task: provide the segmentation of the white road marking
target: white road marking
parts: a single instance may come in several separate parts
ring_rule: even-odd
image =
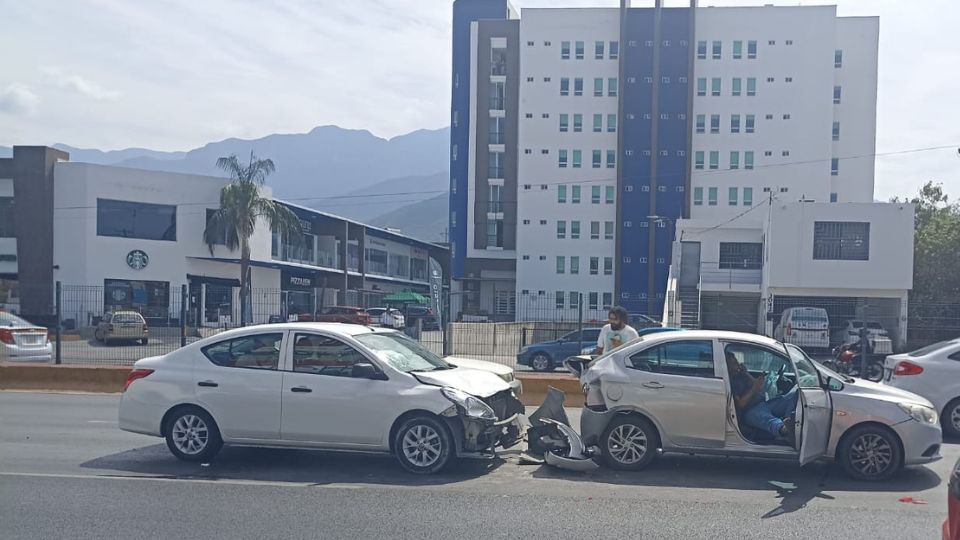
[[[289,482],[249,480],[218,478],[219,479],[184,477],[180,478],[173,478],[158,476],[94,475],[72,474],[16,472],[0,471],[0,477],[52,478],[57,479],[79,479],[133,481],[164,482],[191,482],[209,484],[284,487],[309,487],[327,489],[360,489],[364,486],[352,484],[333,483],[325,484],[319,484],[308,482]]]

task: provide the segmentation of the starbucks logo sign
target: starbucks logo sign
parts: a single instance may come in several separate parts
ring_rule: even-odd
[[[126,257],[126,261],[129,267],[136,270],[141,270],[147,267],[149,263],[149,257],[143,250],[131,250]]]

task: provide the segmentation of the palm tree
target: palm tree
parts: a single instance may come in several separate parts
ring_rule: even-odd
[[[235,155],[219,158],[216,164],[218,168],[230,174],[231,181],[221,189],[219,209],[210,216],[203,234],[203,238],[213,256],[215,244],[223,244],[232,252],[240,249],[240,279],[241,325],[246,325],[251,320],[250,259],[249,239],[253,234],[258,220],[263,219],[274,233],[279,233],[295,245],[302,240],[302,226],[299,219],[289,208],[278,202],[261,196],[261,188],[265,183],[267,176],[276,169],[271,159],[258,159],[252,151],[248,164],[242,164]]]

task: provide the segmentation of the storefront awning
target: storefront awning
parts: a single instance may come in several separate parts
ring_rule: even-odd
[[[411,291],[401,291],[403,292],[394,293],[383,298],[383,302],[402,303],[409,303],[428,304],[430,300],[428,297]]]
[[[198,284],[202,283],[211,285],[235,287],[239,287],[240,285],[239,279],[235,278],[225,278],[187,274],[187,278],[188,282]]]

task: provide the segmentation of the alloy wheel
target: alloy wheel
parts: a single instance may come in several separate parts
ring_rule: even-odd
[[[960,403],[959,403],[953,407],[950,414],[950,418],[952,425],[957,432],[960,432]]]
[[[857,438],[850,447],[850,463],[858,472],[867,477],[881,475],[891,467],[894,457],[894,450],[887,439],[876,433],[865,433]]]
[[[432,466],[440,457],[442,450],[442,442],[440,436],[432,427],[422,424],[418,424],[408,429],[403,438],[402,443],[402,448],[404,456],[410,463],[418,467],[424,468]]]
[[[623,424],[615,428],[610,434],[608,438],[607,444],[610,455],[619,462],[626,465],[630,465],[638,462],[643,458],[647,451],[647,437],[643,430],[632,424]]]
[[[545,371],[549,370],[551,364],[550,360],[546,355],[538,354],[531,359],[531,367],[536,371]]]
[[[203,451],[207,446],[209,439],[209,430],[203,419],[190,413],[179,418],[174,425],[171,432],[174,445],[181,452],[187,455],[196,455]]]

